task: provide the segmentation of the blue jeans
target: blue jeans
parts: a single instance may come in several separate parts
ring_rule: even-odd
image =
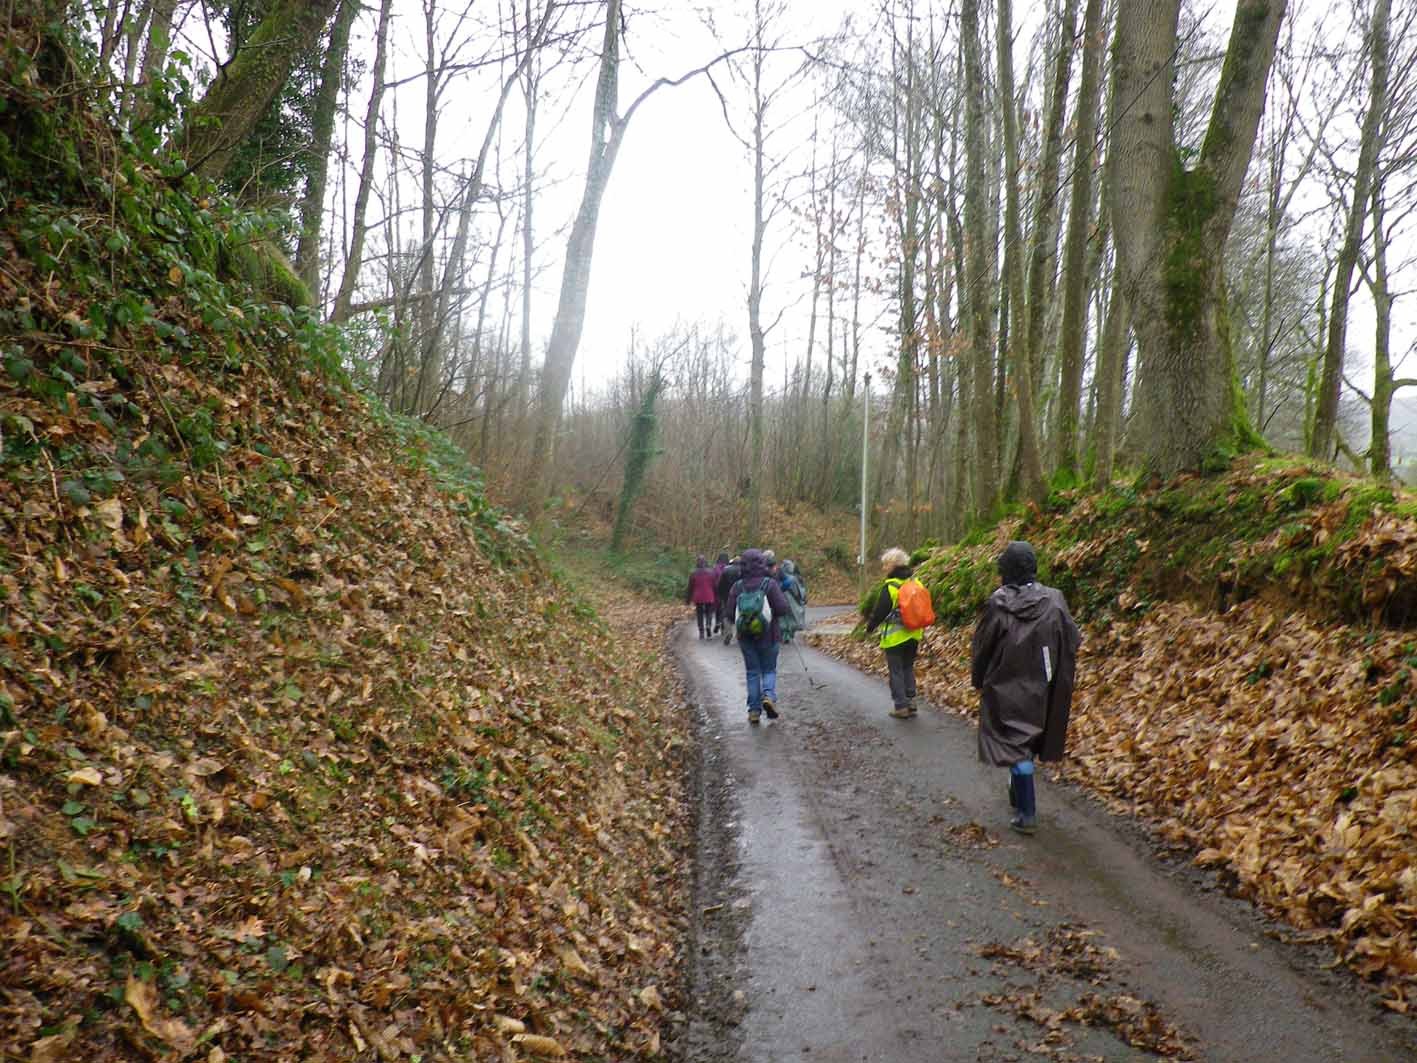
[[[740,639],[738,643],[745,665],[747,688],[747,703],[750,714],[761,711],[763,698],[767,697],[776,703],[776,674],[779,646],[768,637],[760,641],[752,638]]]

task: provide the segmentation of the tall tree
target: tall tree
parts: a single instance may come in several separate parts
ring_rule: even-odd
[[[522,290],[520,352],[521,359],[514,400],[518,417],[524,426],[530,387],[532,339],[531,330],[535,246],[534,237],[535,169],[535,139],[539,92],[537,62],[533,60],[526,63],[523,72],[524,117],[522,239]],[[531,0],[525,0],[524,21],[528,51],[534,50],[534,37]]]
[[[533,443],[521,491],[523,510],[539,525],[549,486],[549,479],[557,432],[584,323],[600,208],[617,156],[635,112],[660,88],[678,85],[701,73],[728,56],[724,55],[677,78],[658,78],[638,95],[622,115],[618,109],[621,20],[621,0],[606,0],[604,33],[592,116],[591,145],[580,205],[570,228],[556,313],[542,368]]]
[[[1060,385],[1053,430],[1056,469],[1073,479],[1078,475],[1078,421],[1088,297],[1086,249],[1092,223],[1095,153],[1103,45],[1103,0],[1088,0],[1084,15],[1082,68],[1079,81],[1075,140],[1062,271],[1063,304],[1060,343]],[[1043,194],[1052,194],[1045,186]]]
[[[998,495],[998,455],[997,426],[992,389],[995,372],[990,292],[994,285],[992,248],[988,233],[988,200],[983,93],[984,80],[980,41],[979,0],[961,0],[961,30],[966,88],[965,139],[966,176],[964,193],[965,285],[968,297],[968,320],[970,333],[973,437],[974,513],[987,515],[993,511]]]
[[[331,315],[332,322],[344,322],[349,316],[352,298],[363,262],[363,253],[367,232],[367,208],[374,177],[374,168],[378,147],[377,127],[384,94],[389,21],[393,0],[381,0],[375,36],[375,53],[372,70],[372,88],[366,107],[363,127],[364,139],[359,178],[350,225],[350,243],[345,253],[343,268]]]
[[[1372,73],[1367,108],[1360,135],[1359,152],[1342,240],[1333,275],[1327,334],[1309,452],[1313,457],[1330,458],[1334,454],[1340,390],[1346,349],[1348,313],[1364,226],[1370,208],[1371,192],[1379,144],[1381,124],[1387,97],[1390,0],[1375,0],[1367,44]]]
[[[749,59],[752,96],[752,127],[749,144],[753,165],[753,222],[750,257],[750,275],[747,302],[748,321],[751,349],[749,415],[750,449],[748,480],[748,510],[744,541],[756,543],[760,539],[764,468],[763,408],[766,328],[763,321],[762,308],[764,286],[763,267],[763,246],[769,219],[765,203],[766,165],[766,125],[769,100],[764,88],[763,77],[766,55],[763,39],[766,21],[761,0],[754,0],[753,46]]]
[[[331,29],[328,49],[324,57],[313,119],[312,141],[307,152],[306,182],[300,205],[300,229],[295,260],[296,271],[319,302],[320,290],[320,258],[319,253],[328,167],[337,103],[345,72],[345,61],[351,27],[360,9],[359,0],[339,0],[339,7]]]
[[[1012,0],[996,0],[998,17],[997,46],[1005,155],[1005,238],[1011,251],[1006,255],[1012,322],[1010,334],[1008,373],[1018,407],[1019,451],[1023,494],[1040,502],[1047,492],[1038,444],[1031,361],[1029,307],[1025,304],[1020,213],[1020,176],[1016,102],[1014,98]],[[1052,198],[1052,189],[1040,188],[1039,197]],[[1061,109],[1064,93],[1059,93],[1055,104]],[[1035,245],[1045,238],[1042,233],[1035,233]],[[1061,47],[1071,50],[1071,41],[1067,39]],[[1041,290],[1035,297],[1041,302]]]
[[[1206,134],[1194,165],[1188,165],[1173,128],[1180,0],[1156,0],[1148,4],[1120,4],[1114,53],[1120,109],[1113,135],[1117,149],[1108,156],[1114,169],[1112,219],[1122,275],[1141,352],[1136,391],[1137,415],[1145,429],[1138,448],[1149,471],[1164,476],[1198,466],[1220,447],[1244,445],[1255,438],[1237,391],[1227,329],[1222,261],[1264,104],[1266,83],[1285,9],[1285,0],[1239,0]]]

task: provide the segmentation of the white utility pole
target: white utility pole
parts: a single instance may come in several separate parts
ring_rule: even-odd
[[[867,372],[864,379],[863,400],[862,470],[861,475],[860,514],[860,546],[858,560],[860,571],[860,594],[864,595],[866,589],[867,529],[868,454],[870,405],[870,392],[871,374]]]

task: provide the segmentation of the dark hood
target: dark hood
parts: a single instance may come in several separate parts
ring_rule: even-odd
[[[1037,572],[1037,558],[1030,543],[1019,541],[1011,541],[996,561],[1003,585],[1014,586],[1026,584],[1036,580]]]
[[[1034,621],[1040,618],[1048,607],[1051,600],[1049,589],[1034,581],[1023,585],[1006,584],[994,592],[993,599],[1007,612],[1021,620]]]
[[[757,549],[747,549],[741,556],[741,575],[743,579],[767,576],[769,566],[765,555]]]

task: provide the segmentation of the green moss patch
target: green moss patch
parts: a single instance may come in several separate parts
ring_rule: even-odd
[[[1028,539],[1040,553],[1040,578],[1063,591],[1078,618],[1095,621],[1144,610],[1159,600],[1185,600],[1220,609],[1247,598],[1267,595],[1290,602],[1315,616],[1407,627],[1417,622],[1417,557],[1417,500],[1370,480],[1345,475],[1327,466],[1294,459],[1263,456],[1238,459],[1222,475],[1186,475],[1155,487],[1128,485],[1101,492],[1054,492],[1046,512],[1032,509],[953,545],[934,549],[918,568],[921,579],[930,587],[941,624],[971,623],[998,582],[993,560],[1009,539]]]

